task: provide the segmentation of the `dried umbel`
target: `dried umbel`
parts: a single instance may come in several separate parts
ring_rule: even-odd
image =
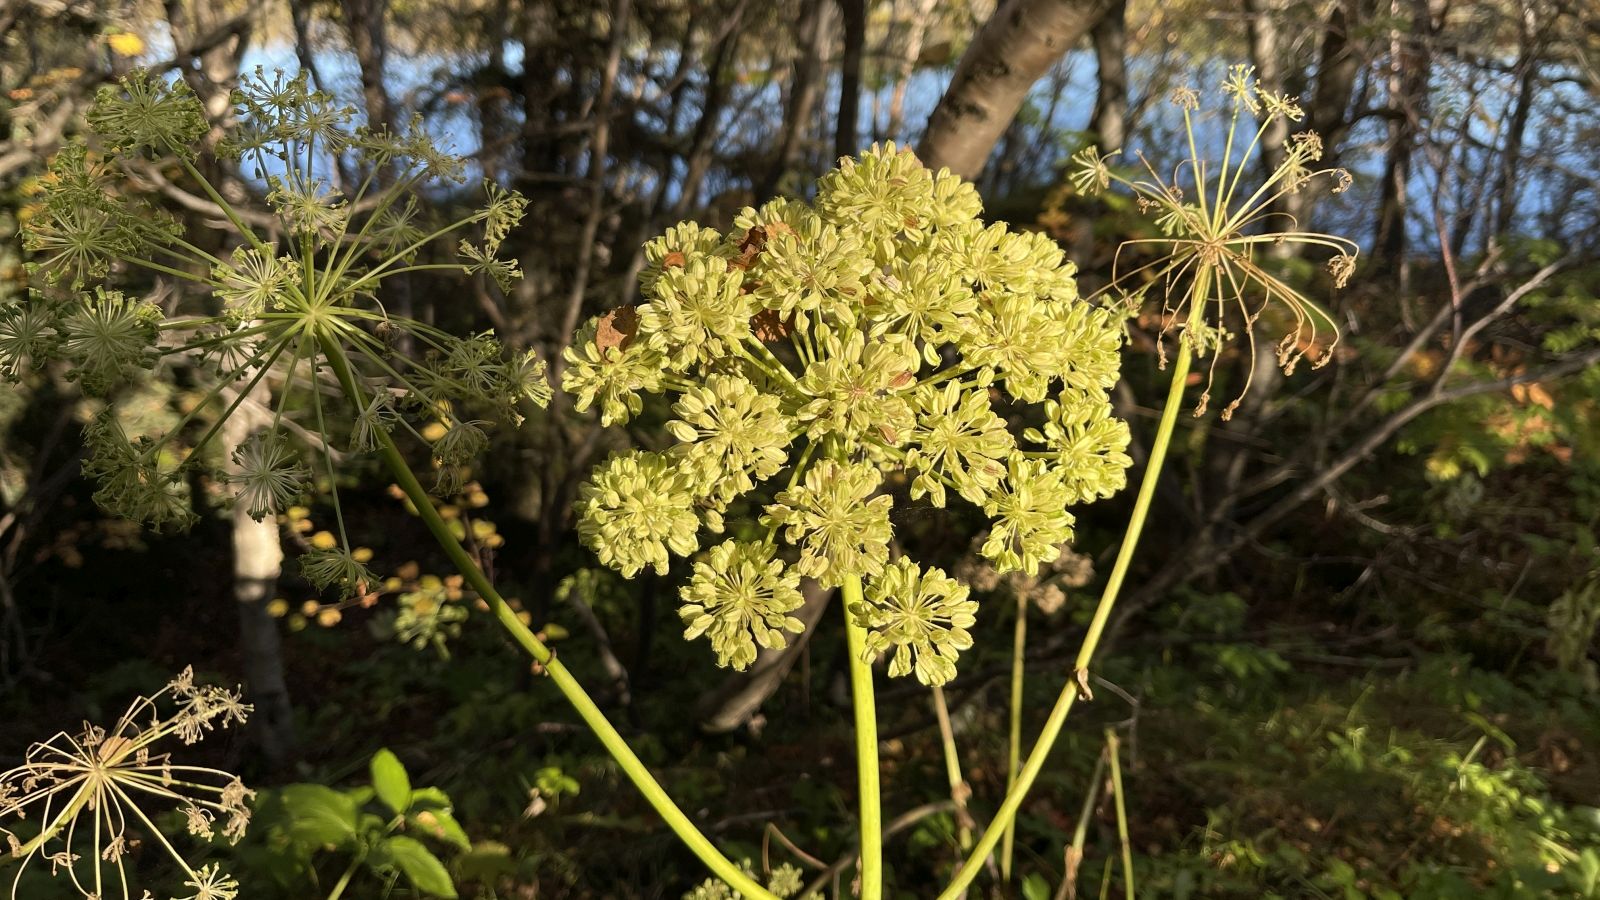
[[[189,669],[151,697],[138,697],[110,729],[88,724],[75,734],[61,733],[30,748],[22,765],[0,774],[0,831],[11,857],[21,861],[12,882],[12,900],[24,900],[18,892],[24,872],[32,863],[48,864],[53,877],[69,882],[82,896],[96,900],[151,898],[149,891],[135,893],[124,860],[140,841],[152,841],[168,854],[186,878],[187,893],[174,900],[233,900],[238,885],[214,864],[197,867],[190,864],[153,823],[156,812],[175,808],[184,814],[190,835],[208,840],[218,835],[236,844],[251,821],[248,803],[255,795],[236,776],[215,769],[175,763],[164,747],[175,742],[191,746],[212,731],[244,723],[251,708],[232,690],[196,684]]]
[[[567,356],[562,386],[609,425],[640,413],[645,393],[672,395],[669,449],[614,453],[579,490],[579,533],[604,563],[630,576],[700,552],[703,533],[723,533],[730,515],[755,507],[760,516],[697,560],[681,596],[687,637],[708,637],[720,663],[744,669],[761,647],[780,648],[800,629],[798,578],[808,576],[828,587],[866,581],[850,616],[869,631],[866,654],[893,653],[891,672],[939,685],[953,677],[978,606],[958,581],[893,553],[895,503],[971,504],[994,521],[984,552],[1001,570],[1035,572],[1073,535],[1070,506],[1112,494],[1126,482],[1128,426],[1112,417],[1107,391],[1117,382],[1123,329],[1120,314],[1079,298],[1072,264],[1048,237],[981,223],[976,190],[947,171],[933,172],[890,144],[847,160],[821,180],[814,205],[783,199],[743,211],[728,234],[686,222],[646,245],[642,306],[611,311],[585,325]],[[885,489],[891,478],[907,487],[898,495]]]
[[[90,451],[84,468],[100,482],[96,498],[107,511],[158,526],[187,524],[193,517],[188,475],[207,460],[206,448],[241,405],[271,399],[265,430],[231,452],[233,466],[216,477],[236,487],[235,498],[256,519],[281,512],[309,490],[314,472],[337,491],[328,447],[348,438],[353,453],[376,450],[409,431],[420,441],[430,425],[444,430],[428,443],[441,492],[452,493],[495,424],[518,425],[526,406],[547,403],[550,391],[542,360],[506,349],[489,333],[457,337],[423,322],[391,314],[377,298],[387,280],[410,273],[476,273],[505,287],[518,275],[515,263],[497,257],[526,204],[517,193],[486,183],[486,204],[452,222],[430,222],[418,198],[425,187],[461,182],[464,161],[438,149],[416,120],[400,135],[356,125],[354,112],[298,78],[256,71],[233,93],[235,124],[215,152],[265,186],[264,209],[238,210],[195,164],[207,126],[201,104],[181,79],[136,72],[101,90],[89,114],[90,138],[61,150],[52,162],[41,205],[26,224],[25,239],[39,287],[27,300],[0,305],[0,378],[19,379],[43,362],[59,360],[89,394],[111,398],[148,372],[179,362],[200,373],[205,392],[176,426],[157,434],[129,434],[113,405],[84,431]],[[191,239],[177,221],[129,194],[128,168],[148,158],[169,161],[235,227],[240,244],[229,253],[213,253]],[[351,553],[336,492],[339,545],[307,559],[301,569],[312,582],[350,596],[362,594],[378,581]],[[186,286],[180,312],[95,284],[123,266]],[[430,243],[456,241],[454,257],[435,262],[417,258]],[[307,450],[327,467],[300,460]]]
[[[1321,138],[1309,131],[1292,135],[1282,148],[1276,168],[1261,179],[1254,179],[1264,139],[1276,123],[1300,122],[1305,115],[1294,99],[1262,89],[1248,66],[1233,66],[1220,89],[1225,98],[1218,114],[1226,121],[1221,164],[1214,166],[1200,154],[1211,132],[1205,126],[1200,93],[1188,87],[1175,90],[1170,101],[1182,111],[1188,154],[1165,180],[1141,152],[1137,157],[1143,173],[1125,174],[1111,164],[1114,156],[1091,146],[1073,157],[1070,178],[1077,190],[1094,196],[1116,185],[1133,191],[1141,209],[1153,217],[1163,237],[1129,240],[1119,250],[1111,288],[1138,302],[1153,285],[1164,292],[1162,337],[1175,330],[1196,355],[1211,354],[1211,369],[1195,415],[1205,412],[1220,346],[1231,338],[1226,317],[1236,311],[1254,358],[1254,325],[1272,307],[1282,311],[1289,322],[1277,346],[1278,362],[1288,374],[1309,353],[1316,367],[1328,362],[1339,339],[1339,327],[1329,314],[1257,261],[1272,247],[1303,245],[1332,251],[1328,266],[1335,287],[1344,287],[1354,270],[1358,246],[1344,237],[1304,230],[1284,208],[1286,197],[1319,185],[1339,194],[1350,186],[1350,175],[1342,169],[1316,167],[1323,154]],[[1154,260],[1130,269],[1120,263],[1124,250],[1154,249]],[[1249,380],[1222,413],[1228,419],[1249,387]]]

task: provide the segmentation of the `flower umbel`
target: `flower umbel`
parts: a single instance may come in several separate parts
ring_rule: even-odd
[[[914,671],[918,680],[927,685],[943,685],[955,677],[958,652],[972,647],[973,639],[968,629],[974,624],[978,602],[968,599],[969,589],[936,567],[923,572],[916,564],[903,557],[890,564],[880,577],[868,584],[864,601],[849,611],[867,631],[866,649],[870,659],[887,650],[895,650],[889,666],[891,676],[903,676]]]
[[[682,610],[689,637],[708,636],[720,664],[742,668],[802,626],[792,617],[802,576],[832,588],[864,580],[866,595],[913,619],[873,626],[902,648],[890,672],[940,684],[951,677],[975,607],[944,573],[909,574],[889,563],[892,545],[914,551],[919,529],[897,529],[897,504],[918,502],[923,515],[963,502],[997,519],[988,552],[998,566],[1032,569],[1053,557],[1072,532],[1066,504],[1103,497],[1122,485],[1127,428],[1112,416],[1108,392],[1118,379],[1122,310],[1097,306],[1078,296],[1074,267],[1050,238],[979,221],[980,201],[972,186],[946,171],[930,172],[911,154],[892,145],[872,148],[821,179],[814,205],[786,198],[738,213],[729,234],[685,222],[645,245],[641,306],[613,309],[582,326],[567,352],[563,385],[580,411],[597,406],[603,424],[623,422],[643,412],[648,394],[666,394],[672,444],[659,451],[612,455],[580,489],[578,530],[603,563],[631,576],[647,565],[666,573],[671,558],[698,550],[700,530],[737,533],[695,563]],[[924,607],[935,608],[922,632],[908,625]],[[1061,411],[1037,420],[1040,400]]]
[[[1138,153],[1140,173],[1123,175],[1098,148],[1088,147],[1073,158],[1072,184],[1084,194],[1099,194],[1115,184],[1132,191],[1142,208],[1152,215],[1163,236],[1126,241],[1119,250],[1111,287],[1135,301],[1156,284],[1164,292],[1162,338],[1174,331],[1200,356],[1212,351],[1210,372],[1195,415],[1205,412],[1219,354],[1212,352],[1229,337],[1227,318],[1235,318],[1254,354],[1254,327],[1264,316],[1283,333],[1276,348],[1279,365],[1288,373],[1307,355],[1318,368],[1329,360],[1340,338],[1337,324],[1329,314],[1258,261],[1272,248],[1296,245],[1332,251],[1329,267],[1335,287],[1343,287],[1354,268],[1358,247],[1346,237],[1304,230],[1285,207],[1289,197],[1320,181],[1337,194],[1349,185],[1350,176],[1341,169],[1315,167],[1322,155],[1322,141],[1309,131],[1292,136],[1282,148],[1276,168],[1257,184],[1250,183],[1264,139],[1274,123],[1299,121],[1305,115],[1293,99],[1261,89],[1250,66],[1233,66],[1220,89],[1225,99],[1218,113],[1225,121],[1223,162],[1215,167],[1198,153],[1203,132],[1201,94],[1189,87],[1174,93],[1172,101],[1182,114],[1189,153],[1173,170],[1189,173],[1190,185],[1162,178],[1152,162]],[[1154,259],[1129,268],[1122,263],[1122,254],[1154,251]],[[1227,420],[1250,387],[1249,378],[1221,415]]]
[[[780,650],[788,644],[783,632],[800,633],[804,624],[787,614],[804,604],[798,587],[800,576],[772,557],[772,548],[763,544],[748,544],[730,540],[710,549],[705,560],[696,562],[691,580],[680,592],[685,603],[678,612],[686,627],[684,637],[690,640],[705,635],[717,654],[720,665],[744,670],[756,659],[756,646]]]
[[[76,734],[61,733],[30,748],[22,765],[0,774],[0,831],[21,863],[13,883],[13,900],[24,870],[38,858],[50,862],[53,876],[67,881],[82,897],[102,900],[135,898],[123,860],[135,842],[132,830],[162,848],[188,878],[185,884],[196,891],[185,900],[234,900],[238,885],[214,863],[195,869],[152,824],[151,806],[175,807],[187,817],[190,833],[205,840],[219,835],[235,844],[242,838],[251,818],[248,803],[255,796],[236,776],[212,768],[177,764],[161,746],[175,741],[193,745],[211,730],[244,723],[251,709],[236,692],[195,683],[192,670],[186,670],[153,696],[137,698],[110,729],[87,724]],[[31,817],[37,828],[22,834],[17,829]],[[163,716],[161,706],[177,707]]]

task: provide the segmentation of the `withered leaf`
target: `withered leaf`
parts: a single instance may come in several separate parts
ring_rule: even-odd
[[[596,345],[603,353],[613,348],[624,349],[637,333],[639,324],[636,308],[632,306],[620,306],[607,312],[600,317],[596,332]]]
[[[772,343],[788,337],[794,330],[793,316],[785,317],[776,310],[764,309],[753,316],[750,321],[753,334],[761,343]]]

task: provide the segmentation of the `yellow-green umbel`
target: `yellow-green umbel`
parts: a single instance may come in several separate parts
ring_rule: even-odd
[[[665,572],[671,556],[697,553],[702,531],[738,536],[696,558],[681,612],[692,636],[709,636],[722,665],[744,666],[800,625],[784,608],[796,595],[771,587],[803,576],[892,604],[927,601],[946,585],[929,570],[910,580],[895,554],[915,551],[915,538],[895,533],[896,504],[961,505],[995,520],[984,550],[1000,568],[1033,571],[1072,537],[1069,505],[1109,495],[1126,482],[1128,427],[1112,416],[1108,392],[1118,379],[1124,309],[1099,307],[1079,296],[1073,264],[1049,237],[979,220],[982,205],[972,186],[946,171],[930,172],[908,151],[887,144],[846,160],[819,181],[815,202],[783,198],[738,213],[728,234],[686,221],[645,244],[640,305],[612,310],[586,323],[567,352],[562,386],[609,425],[637,417],[651,394],[662,394],[672,443],[658,451],[612,457],[581,490],[578,529],[603,562],[631,576],[647,565]],[[940,592],[961,611],[913,647],[903,621],[886,644],[887,625],[873,625],[869,654],[911,645],[889,671],[941,684],[952,677],[976,601]],[[772,589],[771,602],[747,600],[758,581]]]

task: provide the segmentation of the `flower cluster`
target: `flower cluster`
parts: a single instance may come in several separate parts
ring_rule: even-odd
[[[235,125],[214,149],[221,162],[255,179],[259,192],[248,206],[231,203],[196,166],[210,129],[200,103],[183,82],[137,71],[100,91],[88,116],[91,135],[54,158],[40,207],[28,222],[25,239],[39,287],[27,300],[0,306],[0,378],[19,380],[46,362],[60,361],[88,394],[113,397],[152,370],[179,363],[201,373],[205,393],[175,427],[157,434],[130,433],[110,411],[87,428],[88,471],[99,480],[98,501],[110,512],[159,526],[192,519],[186,489],[191,468],[232,460],[217,476],[256,519],[281,513],[310,489],[316,454],[330,467],[318,479],[335,486],[328,447],[345,443],[352,452],[391,451],[406,431],[428,446],[440,493],[456,492],[497,425],[517,426],[527,408],[547,404],[550,391],[543,360],[505,347],[490,333],[461,337],[389,312],[380,298],[389,279],[437,274],[480,275],[505,287],[518,275],[516,264],[498,256],[526,206],[523,198],[490,182],[483,206],[451,222],[432,222],[417,196],[425,187],[461,183],[464,161],[437,148],[416,120],[401,134],[356,125],[354,111],[309,88],[305,78],[256,71],[233,94]],[[237,245],[224,253],[128,193],[123,163],[148,156],[169,161],[236,231]],[[304,559],[300,570],[313,583],[351,596],[378,582],[351,553],[335,494],[341,541]],[[179,313],[96,283],[138,270],[184,288]],[[270,424],[240,446],[203,453],[243,402],[259,406],[270,397]]]
[[[1138,153],[1140,173],[1126,174],[1112,165],[1114,156],[1090,145],[1072,158],[1071,183],[1082,193],[1096,196],[1116,184],[1133,192],[1141,210],[1153,216],[1162,236],[1128,241],[1120,248],[1112,285],[1136,304],[1153,285],[1164,291],[1162,338],[1174,330],[1195,355],[1211,354],[1211,367],[1195,415],[1205,413],[1221,345],[1232,337],[1225,319],[1234,312],[1254,356],[1254,325],[1271,312],[1284,333],[1277,345],[1278,362],[1287,374],[1308,354],[1318,368],[1330,360],[1340,334],[1334,318],[1257,261],[1275,248],[1298,245],[1332,251],[1327,267],[1335,288],[1342,288],[1353,274],[1358,247],[1347,238],[1300,229],[1289,198],[1315,183],[1328,184],[1335,194],[1348,189],[1352,178],[1344,169],[1315,167],[1324,154],[1320,137],[1310,130],[1291,135],[1281,149],[1276,167],[1257,185],[1246,182],[1257,166],[1264,139],[1275,128],[1305,119],[1296,99],[1260,87],[1251,66],[1232,66],[1220,89],[1225,98],[1218,112],[1227,123],[1218,143],[1226,147],[1221,165],[1214,168],[1196,149],[1207,146],[1200,92],[1186,86],[1173,91],[1171,102],[1182,112],[1189,156],[1173,167],[1174,179],[1162,179],[1155,164]],[[1221,415],[1227,420],[1250,387],[1248,380]],[[1140,255],[1140,263],[1130,268],[1121,262],[1124,251]],[[1238,140],[1242,123],[1251,140]],[[1144,261],[1144,250],[1154,250],[1154,260]],[[1191,182],[1187,187],[1178,178],[1186,171]]]
[[[898,504],[969,504],[995,521],[983,552],[1002,570],[1037,571],[1073,536],[1069,505],[1105,496],[1124,486],[1129,430],[1112,416],[1107,391],[1118,381],[1122,313],[1096,306],[1078,296],[1073,267],[1056,244],[1041,235],[980,222],[976,190],[948,171],[932,172],[891,143],[847,160],[820,181],[814,204],[782,199],[742,211],[728,234],[685,222],[645,246],[641,306],[611,310],[584,325],[566,356],[563,384],[580,411],[595,407],[604,423],[624,422],[643,411],[646,394],[669,395],[671,447],[613,454],[579,490],[579,533],[604,563],[631,577],[648,565],[664,575],[672,559],[700,552],[702,533],[720,533],[735,512],[765,535],[724,541],[696,560],[682,595],[687,638],[707,637],[721,664],[746,668],[761,647],[780,648],[803,624],[788,614],[799,606],[801,576],[831,587],[865,582],[853,617],[870,630],[869,654],[894,651],[891,672],[939,685],[953,677],[977,607],[958,582],[897,555],[892,513]]]
[[[65,878],[83,898],[133,900],[124,859],[139,841],[129,826],[156,842],[177,864],[191,890],[182,900],[234,900],[238,884],[215,864],[193,867],[151,823],[150,803],[170,804],[183,814],[189,834],[206,841],[219,836],[237,844],[250,823],[249,801],[256,795],[235,776],[212,768],[177,764],[158,746],[173,739],[190,746],[215,729],[244,723],[250,710],[233,691],[195,683],[192,671],[187,669],[155,695],[137,698],[110,730],[87,723],[77,734],[62,733],[30,748],[22,765],[0,774],[0,831],[11,856],[22,860],[13,887],[13,899],[24,870],[36,859],[48,862],[54,875]],[[32,815],[34,824],[26,840],[17,831]],[[176,707],[163,717],[157,701]]]

